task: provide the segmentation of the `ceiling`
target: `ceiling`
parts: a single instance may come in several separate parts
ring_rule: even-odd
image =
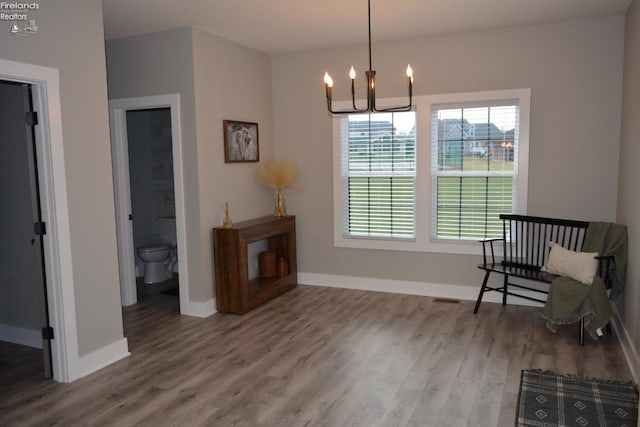
[[[367,42],[367,0],[103,0],[105,37],[110,39],[183,27],[194,27],[263,52],[274,54],[333,47]],[[633,0],[371,0],[372,41],[400,39],[439,34],[474,31],[496,28],[554,22],[623,14]]]

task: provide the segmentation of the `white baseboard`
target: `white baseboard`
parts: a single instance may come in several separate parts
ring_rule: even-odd
[[[122,339],[78,358],[75,363],[70,363],[70,370],[68,382],[71,382],[97,371],[130,355],[126,337]]]
[[[633,379],[637,385],[640,381],[640,358],[634,346],[630,336],[625,327],[619,312],[614,304],[611,305],[614,313],[612,320],[613,328],[620,343],[629,368],[631,372]]]
[[[42,349],[42,335],[41,331],[28,329],[2,324],[0,324],[0,341],[4,341],[35,348]]]
[[[80,357],[75,361],[69,361],[70,368],[69,377],[66,382],[71,382],[97,371],[130,355],[128,349],[127,338],[123,339],[88,354]],[[215,298],[205,302],[198,302],[190,301],[188,305],[189,312],[184,314],[199,317],[207,317],[215,313],[216,309]]]
[[[216,307],[216,302],[215,297],[209,300],[204,302],[188,301],[187,306],[187,312],[181,314],[197,317],[204,318],[208,317],[217,312]]]
[[[440,298],[467,300],[476,301],[480,286],[465,286],[449,284],[436,284],[432,283],[370,278],[309,273],[298,273],[298,283],[302,284],[372,291],[425,296]],[[535,306],[543,307],[541,303],[520,298],[509,295],[508,304]],[[489,302],[502,303],[502,293],[490,292],[483,295],[483,302]],[[533,292],[520,290],[518,291],[524,295],[534,297],[540,297]]]

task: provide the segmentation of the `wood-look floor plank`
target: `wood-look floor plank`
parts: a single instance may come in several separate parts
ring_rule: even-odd
[[[406,426],[419,401],[421,395],[420,391],[410,389],[401,387],[396,393],[385,409],[385,412],[377,423],[372,425],[388,427],[397,427]]]
[[[576,326],[561,327],[556,335],[546,329],[540,308],[483,303],[478,314],[473,315],[473,301],[449,302],[423,297],[320,287],[300,286],[244,315],[216,314],[205,319],[177,315],[178,297],[159,294],[146,295],[138,304],[123,309],[124,329],[132,356],[70,384],[58,384],[41,378],[42,363],[39,351],[0,342],[0,426],[38,426],[45,425],[236,426],[504,426],[513,425],[521,370],[538,368],[586,376],[629,381],[631,377],[617,339],[610,335],[578,347]]]
[[[471,425],[486,426],[493,426],[497,424],[502,404],[502,399],[507,373],[508,359],[488,359],[477,387],[477,391],[475,395],[475,399],[469,415],[468,422]]]

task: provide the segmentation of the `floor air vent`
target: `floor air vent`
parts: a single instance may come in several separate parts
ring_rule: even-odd
[[[456,304],[460,303],[460,300],[454,299],[439,298],[435,298],[433,301],[433,302],[440,303],[445,303]]]

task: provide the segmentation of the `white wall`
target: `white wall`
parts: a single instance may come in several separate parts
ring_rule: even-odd
[[[4,29],[0,34],[0,58],[59,69],[62,122],[72,257],[78,350],[80,357],[123,339],[123,330],[118,277],[114,206],[108,119],[102,13],[101,2],[97,0],[61,0],[41,3],[37,17],[38,33],[27,37],[12,36]]]
[[[407,63],[411,63],[415,74],[415,95],[518,88],[532,88],[528,213],[534,215],[593,220],[616,220],[616,208],[624,17],[620,16],[583,21],[514,28],[373,44],[373,67],[377,72],[377,92],[379,97],[398,97],[406,94],[406,80],[403,74]],[[426,283],[466,285],[478,288],[482,277],[476,266],[480,261],[478,257],[437,254],[334,248],[332,238],[332,165],[331,120],[326,111],[322,76],[326,69],[335,78],[334,97],[341,101],[348,98],[348,67],[353,64],[362,73],[367,67],[367,50],[365,45],[273,56],[274,137],[276,157],[297,160],[301,170],[298,182],[304,191],[289,191],[287,195],[290,212],[298,215],[298,246],[299,272],[362,277]]]
[[[635,0],[627,11],[626,23],[624,70],[622,133],[621,138],[618,201],[618,211],[617,216],[618,222],[627,225],[629,236],[629,262],[627,268],[627,278],[624,302],[618,306],[623,314],[624,325],[632,346],[630,350],[632,360],[636,363],[636,373],[640,368],[640,360],[637,356],[640,352],[640,264],[638,260],[640,253],[640,169],[637,164],[640,157],[640,80],[640,3]]]

